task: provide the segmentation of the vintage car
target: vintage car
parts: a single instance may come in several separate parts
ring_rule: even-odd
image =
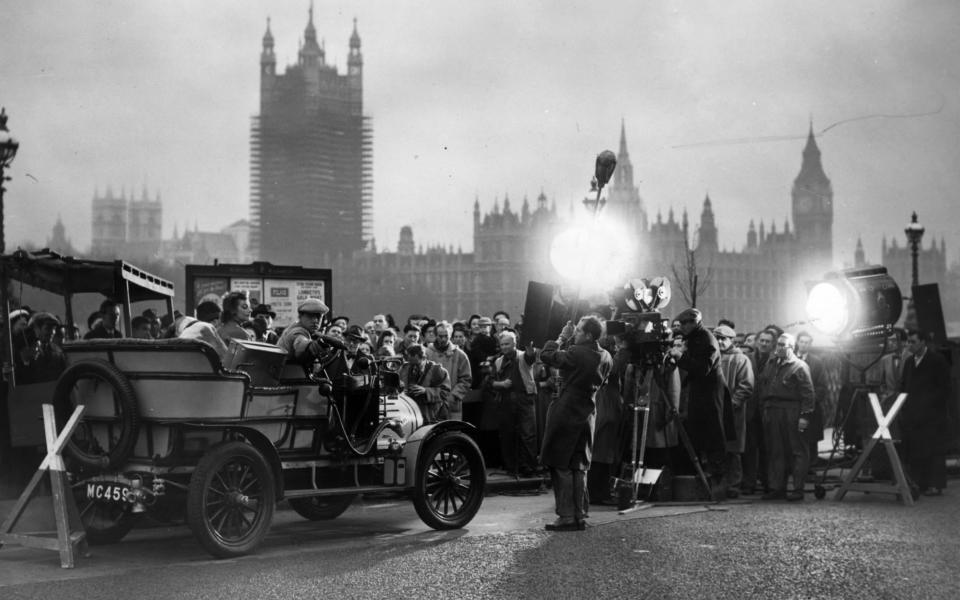
[[[36,417],[23,417],[43,400],[54,403],[60,427],[79,404],[86,410],[64,453],[80,515],[91,544],[120,541],[145,513],[160,521],[185,519],[200,544],[214,557],[232,557],[253,552],[268,532],[277,503],[285,499],[298,514],[310,520],[332,519],[342,514],[359,494],[389,491],[410,496],[419,517],[435,529],[463,528],[481,507],[486,481],[485,465],[468,424],[455,420],[426,424],[417,403],[400,390],[396,359],[370,360],[365,374],[331,380],[322,368],[288,362],[286,354],[273,345],[235,340],[225,360],[204,342],[176,339],[152,340],[115,339],[66,342],[63,347],[69,366],[44,394],[10,396],[11,428],[43,430]],[[330,359],[345,350],[334,339],[326,338]]]
[[[201,545],[216,558],[251,553],[267,533],[276,503],[284,499],[301,515],[310,520],[335,519],[360,493],[390,491],[410,493],[417,513],[426,525],[437,529],[460,528],[472,519],[482,504],[486,476],[483,459],[464,422],[446,421],[425,426],[418,403],[397,390],[399,381],[390,361],[371,361],[371,375],[350,377],[340,400],[331,381],[306,373],[300,365],[288,364],[283,350],[259,342],[233,341],[226,366],[204,342],[173,340],[100,340],[65,344],[69,366],[58,382],[52,400],[64,419],[78,403],[86,405],[83,421],[66,448],[76,497],[90,542],[116,542],[130,530],[139,514],[153,511],[158,518],[175,518],[185,511],[186,520]]]

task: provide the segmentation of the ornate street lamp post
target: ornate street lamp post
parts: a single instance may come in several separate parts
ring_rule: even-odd
[[[918,258],[922,237],[925,231],[924,227],[918,223],[917,213],[913,211],[911,221],[904,230],[911,250],[912,266],[912,282],[910,298],[907,308],[907,312],[904,326],[908,329],[917,329],[918,323],[916,312],[916,307],[913,296],[919,284],[919,279]]]
[[[10,177],[5,175],[5,170],[12,162],[17,152],[20,143],[11,135],[6,125],[7,119],[5,107],[0,109],[0,254],[5,253],[4,220],[4,210],[3,197],[5,190],[4,183],[10,180]]]
[[[917,213],[913,211],[911,221],[904,230],[907,237],[911,252],[912,264],[912,287],[916,288],[919,284],[918,277],[918,256],[921,242],[925,229],[918,221]]]
[[[7,118],[5,107],[0,109],[0,256],[5,252],[3,195],[5,190],[4,183],[11,178],[5,174],[6,168],[10,165],[16,155],[19,145],[18,141],[12,137],[6,125]],[[0,265],[0,332],[4,332],[0,340],[0,376],[7,381],[13,381],[12,355],[11,338],[4,330],[8,325],[7,276],[4,268]]]

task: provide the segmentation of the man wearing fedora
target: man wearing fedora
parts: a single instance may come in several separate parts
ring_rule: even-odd
[[[274,328],[274,321],[276,318],[276,314],[271,305],[262,303],[254,308],[251,314],[251,319],[263,318],[265,325],[265,329],[262,341],[274,344],[278,342],[279,337]]]
[[[342,347],[337,348],[321,359],[322,372],[332,383],[333,397],[349,431],[354,434],[361,435],[372,430],[376,425],[378,420],[379,400],[369,384],[370,367],[373,359],[362,350],[362,344],[368,340],[363,329],[360,325],[349,325],[343,333],[342,340]]]

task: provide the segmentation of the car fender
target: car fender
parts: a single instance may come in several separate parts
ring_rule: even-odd
[[[232,425],[225,428],[221,425],[213,425],[198,423],[189,423],[188,426],[200,429],[208,429],[215,428],[222,429],[239,434],[251,445],[257,449],[265,458],[269,464],[274,477],[276,497],[278,501],[284,498],[284,478],[279,454],[271,441],[259,431],[248,427]]]
[[[448,431],[461,431],[472,437],[476,435],[478,429],[469,423],[455,420],[447,420],[421,427],[412,433],[406,440],[403,450],[403,454],[410,473],[414,473],[418,463],[421,450],[424,444],[435,436]]]

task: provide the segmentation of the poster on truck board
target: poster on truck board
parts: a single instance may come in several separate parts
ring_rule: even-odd
[[[220,305],[224,294],[228,291],[229,280],[225,277],[196,277],[193,282],[193,289],[196,306],[205,301],[211,301]],[[186,307],[189,314],[193,315],[195,307]]]
[[[277,316],[274,322],[277,327],[285,327],[298,321],[297,307],[309,297],[325,299],[325,282],[318,280],[268,279],[264,279],[264,302],[271,305]]]
[[[263,280],[260,278],[231,278],[230,285],[230,291],[239,291],[246,292],[252,308],[261,303],[263,298],[262,287]]]

